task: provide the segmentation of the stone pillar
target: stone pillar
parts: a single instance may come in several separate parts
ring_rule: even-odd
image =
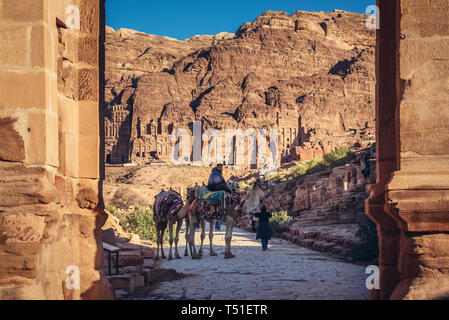
[[[409,0],[378,0],[381,22],[378,32],[376,60],[377,68],[377,169],[377,184],[372,187],[370,197],[367,201],[367,213],[377,224],[379,233],[381,288],[373,297],[383,299],[435,299],[449,297],[449,195],[449,92],[447,84],[449,80],[449,1],[431,1],[426,3]]]
[[[102,50],[101,44],[105,21],[100,19],[104,11],[104,0],[0,0],[0,128],[2,139],[0,143],[0,253],[0,299],[88,299],[113,298],[113,294],[103,272],[103,254],[101,236],[101,227],[104,222],[103,202],[101,189],[104,170],[102,144],[104,140],[102,106]],[[79,10],[79,31],[65,25],[68,20],[67,8],[70,4]],[[71,269],[75,280],[79,271],[79,288],[67,285],[68,273]],[[75,19],[71,21],[76,23],[77,11],[72,11]]]

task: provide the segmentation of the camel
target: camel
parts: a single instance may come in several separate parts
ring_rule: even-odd
[[[217,255],[213,249],[212,242],[213,236],[214,226],[216,219],[207,219],[200,211],[198,199],[199,195],[199,186],[197,185],[192,188],[188,188],[187,195],[188,202],[192,204],[192,206],[189,206],[188,214],[186,217],[186,246],[184,256],[188,256],[188,250],[190,249],[192,259],[200,259],[203,254],[203,246],[204,240],[206,236],[206,222],[210,222],[210,231],[209,235],[210,243],[210,255],[215,256]],[[194,236],[195,230],[200,226],[202,231],[201,236],[201,245],[199,251],[197,252],[194,246],[190,245],[189,237],[192,233],[194,240]],[[192,232],[190,232],[190,227],[194,228]]]
[[[226,226],[225,247],[225,259],[234,258],[234,256],[231,251],[231,242],[233,229],[238,218],[247,214],[256,208],[269,189],[269,185],[267,181],[258,179],[255,183],[251,191],[247,200],[241,202],[241,209],[236,210],[230,206],[226,206],[224,215],[222,217],[224,217]],[[197,202],[195,208],[189,211],[188,217],[189,221],[189,228],[185,227],[189,234],[186,237],[192,259],[197,259],[201,258],[202,252],[203,241],[205,237],[205,219],[201,219],[197,209],[198,201],[199,187],[195,187],[190,194],[191,199]],[[213,234],[215,219],[209,219],[210,231],[209,235],[210,245],[210,255],[215,256],[217,255],[213,249]],[[201,241],[201,246],[197,253],[194,239],[195,235],[195,230],[200,223],[202,228]],[[187,255],[187,245],[186,247],[186,251],[185,255]]]
[[[155,200],[153,208],[155,211],[154,217],[156,217],[159,210],[163,210],[161,214],[162,218],[159,222],[155,220],[156,224],[157,244],[157,249],[156,260],[160,259],[159,258],[159,246],[161,249],[161,255],[162,259],[166,259],[163,249],[163,236],[165,232],[167,225],[169,226],[169,238],[170,248],[169,253],[168,260],[173,260],[172,252],[173,240],[175,244],[175,258],[180,259],[178,251],[179,233],[182,226],[183,221],[187,215],[187,209],[190,203],[186,203],[174,214],[168,214],[168,210],[162,202],[162,200],[166,195],[170,194],[177,193],[171,189],[167,192],[163,191],[159,194],[155,196]],[[174,239],[173,238],[173,227],[176,222],[176,235]]]

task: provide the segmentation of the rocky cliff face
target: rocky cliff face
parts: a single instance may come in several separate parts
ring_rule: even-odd
[[[267,11],[252,22],[244,23],[235,34],[222,33],[214,36],[196,36],[183,41],[121,29],[116,31],[107,28],[106,51],[106,127],[107,162],[146,161],[153,158],[168,159],[171,145],[170,134],[174,128],[191,128],[192,121],[202,121],[202,129],[213,128],[220,130],[230,128],[275,128],[279,130],[279,151],[284,159],[310,158],[328,151],[336,146],[366,139],[374,139],[374,101],[375,89],[374,55],[375,32],[365,27],[366,15],[337,11],[331,13],[299,11],[291,15],[281,12]]]

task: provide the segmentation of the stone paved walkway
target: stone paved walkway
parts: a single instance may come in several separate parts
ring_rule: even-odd
[[[161,267],[167,269],[172,268],[179,272],[190,276],[179,280],[160,283],[147,299],[174,299],[223,300],[231,299],[246,300],[259,300],[270,299],[274,300],[323,299],[368,299],[369,293],[365,286],[366,276],[364,267],[347,263],[322,253],[310,250],[280,239],[274,239],[270,241],[268,251],[263,252],[259,241],[254,240],[256,235],[237,228],[234,229],[232,245],[232,250],[236,257],[232,259],[224,259],[224,226],[223,231],[215,232],[214,241],[214,248],[218,255],[214,257],[209,256],[209,238],[206,234],[204,252],[202,260],[193,260],[189,257],[184,257],[180,260],[162,261]],[[200,234],[196,233],[196,243],[200,241]],[[181,246],[180,254],[183,255],[185,246]],[[184,244],[184,233],[181,238]]]

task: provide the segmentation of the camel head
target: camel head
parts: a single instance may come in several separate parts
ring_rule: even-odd
[[[242,213],[247,214],[257,209],[260,205],[263,198],[270,192],[271,188],[274,184],[269,181],[264,179],[258,178],[254,184],[253,187],[249,193],[249,196],[242,208]]]
[[[200,188],[197,186],[193,186],[195,187],[188,187],[187,190],[187,196],[186,196],[188,203],[192,203],[196,198],[197,200],[199,196],[199,192]]]
[[[251,191],[251,193],[257,193],[262,194],[262,192],[264,197],[270,190],[270,188],[274,186],[274,182],[273,184],[271,181],[264,179],[258,178],[255,182]]]

